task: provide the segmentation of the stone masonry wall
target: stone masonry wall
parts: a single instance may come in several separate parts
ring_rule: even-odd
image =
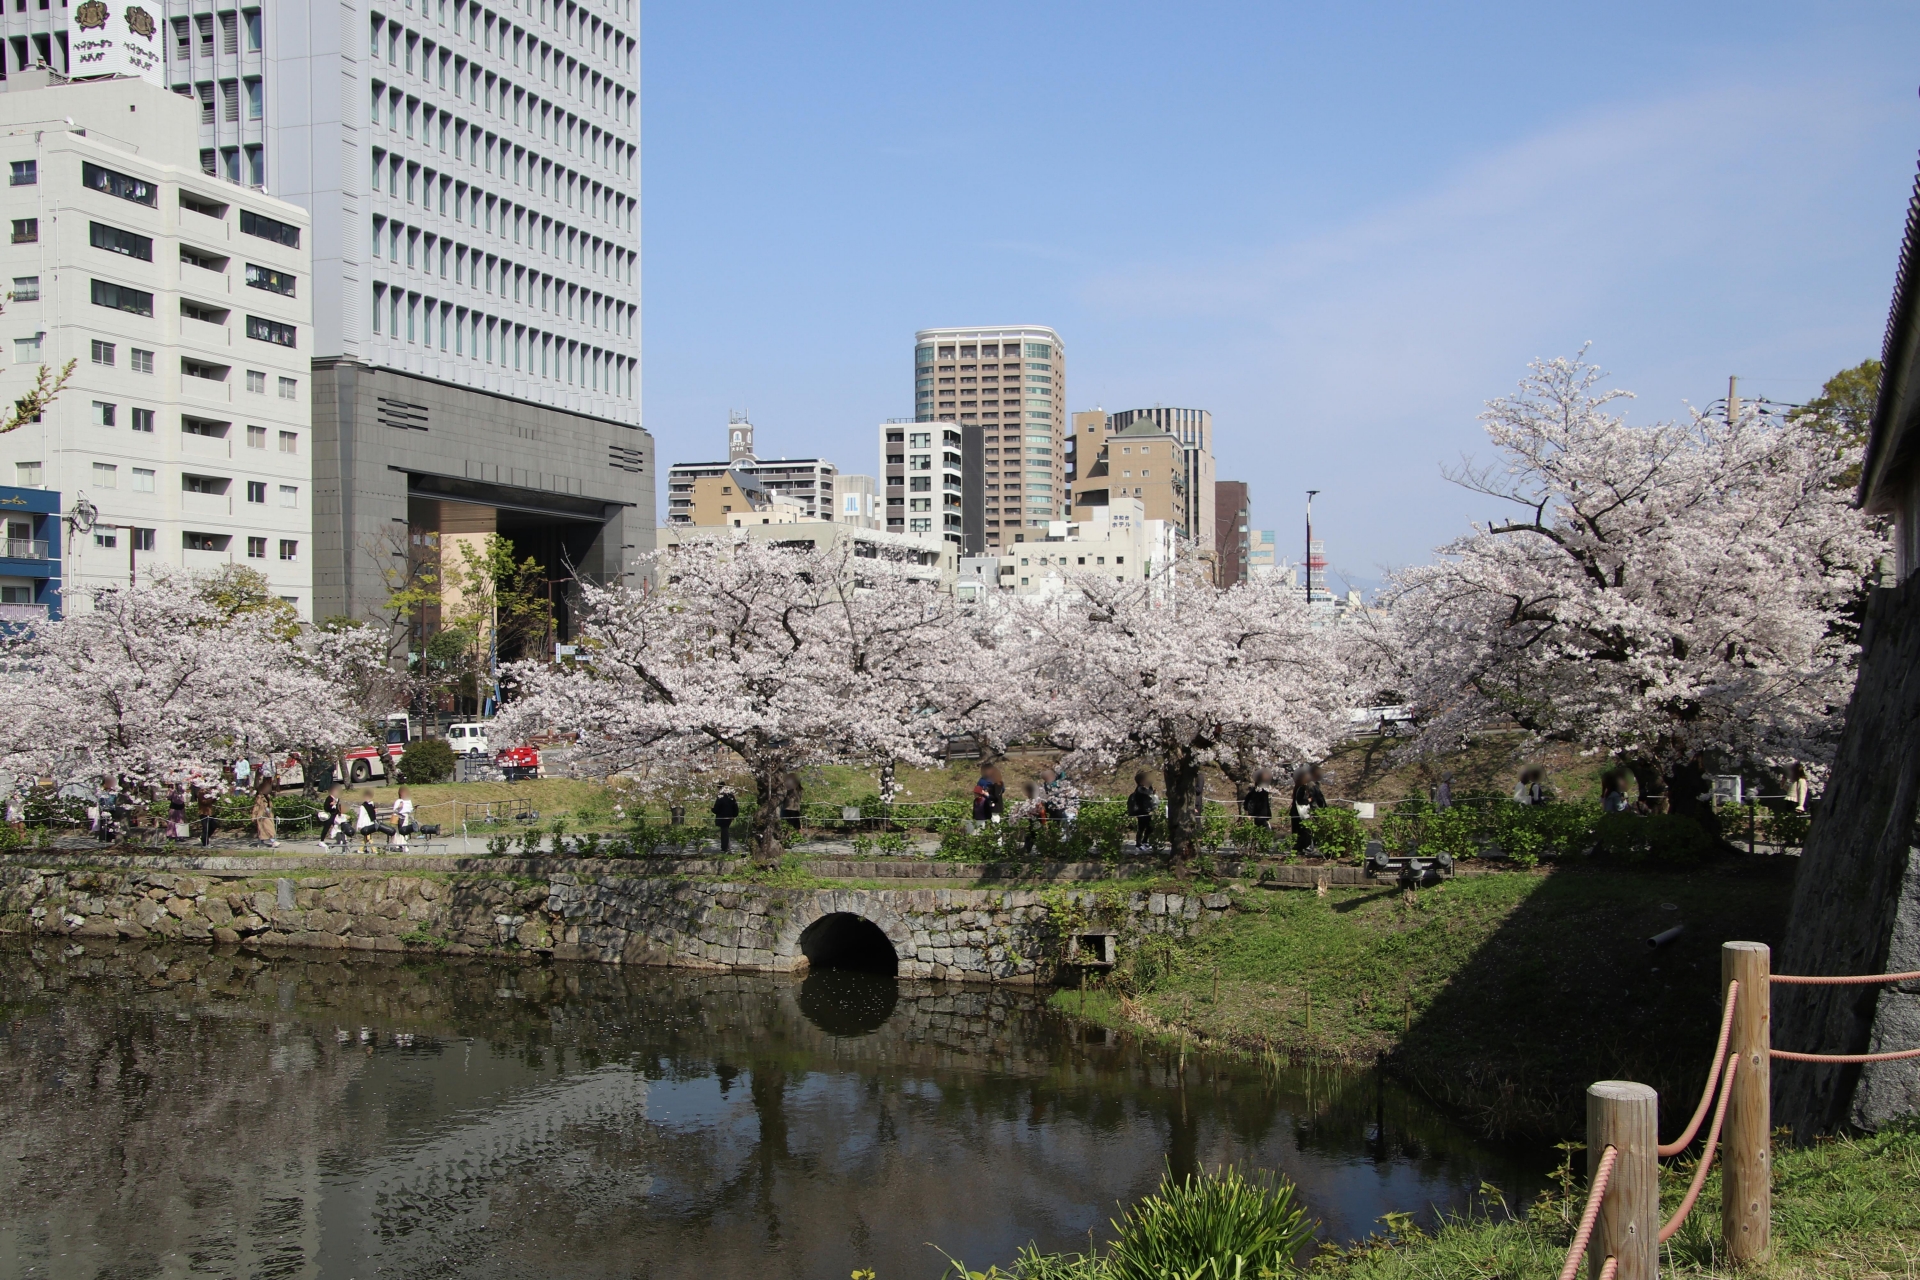
[[[590,873],[574,861],[543,875],[421,874],[400,869],[354,873],[289,871],[276,875],[171,871],[148,867],[0,866],[0,931],[92,938],[159,938],[247,947],[536,954],[561,959],[787,972],[807,968],[805,935],[818,921],[839,913],[876,924],[895,949],[901,977],[1027,983],[1050,980],[1083,932],[1112,932],[1123,946],[1152,933],[1184,935],[1205,917],[1230,908],[1231,895],[1127,894],[1074,889],[826,888],[786,889],[721,880]]]

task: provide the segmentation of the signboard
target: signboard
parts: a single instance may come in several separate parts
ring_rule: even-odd
[[[138,77],[164,87],[164,73],[157,0],[135,3],[86,0],[69,8],[69,74],[75,78],[114,75]]]

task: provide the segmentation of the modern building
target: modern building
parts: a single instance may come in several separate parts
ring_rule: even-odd
[[[5,540],[0,547],[0,624],[61,617],[62,518],[61,493],[53,490],[0,485],[0,514]]]
[[[964,483],[962,461],[963,433],[945,422],[891,420],[879,426],[881,474],[885,484],[885,530],[896,533],[937,535],[958,550],[963,544]]]
[[[741,523],[716,526],[668,526],[660,531],[662,548],[701,538],[740,538],[803,550],[840,548],[851,543],[854,559],[871,562],[875,572],[897,574],[951,589],[959,569],[959,549],[937,534],[906,534],[858,528],[843,522],[814,518],[795,518],[792,506],[783,504],[783,509],[777,516],[756,524],[750,516]]]
[[[1071,486],[1073,518],[1080,523],[1099,520],[1098,510],[1128,497],[1142,502],[1146,519],[1163,521],[1182,537],[1211,549],[1210,537],[1203,542],[1188,522],[1193,505],[1188,499],[1185,448],[1179,439],[1144,420],[1117,432],[1108,416],[1097,410],[1074,413],[1073,450],[1075,477]]]
[[[974,552],[1031,539],[1066,513],[1064,346],[1055,330],[1038,326],[923,329],[915,335],[915,421],[956,423],[966,452],[980,461],[974,487],[963,494],[963,528]],[[888,475],[887,523],[911,517],[909,488],[896,493]]]
[[[884,510],[881,504],[879,481],[874,476],[858,475],[840,475],[835,480],[835,520],[863,529],[884,529]]]
[[[1187,507],[1179,521],[1188,536],[1207,553],[1212,552],[1212,531],[1215,526],[1215,463],[1212,451],[1212,424],[1210,410],[1157,407],[1122,411],[1109,415],[1109,430],[1113,435],[1147,427],[1172,435],[1180,442],[1183,451],[1184,487]]]
[[[204,571],[250,565],[305,619],[327,616],[313,589],[314,447],[310,408],[314,294],[310,230],[304,209],[202,174],[193,143],[198,120],[193,105],[137,77],[68,82],[45,71],[11,71],[0,94],[0,148],[4,146],[11,234],[0,248],[10,298],[0,322],[9,362],[0,395],[8,403],[27,391],[41,367],[53,375],[72,362],[72,378],[38,420],[0,437],[0,468],[19,487],[48,490],[95,514],[90,529],[65,547],[64,583],[71,603],[77,588],[125,582],[130,564]]]
[[[760,459],[754,455],[754,428],[743,413],[729,415],[729,460],[674,464],[668,471],[668,526],[718,525],[725,508],[731,507],[743,484],[783,496],[797,504],[808,519],[834,518],[837,467],[822,458]]]
[[[1065,591],[1076,577],[1092,577],[1123,582],[1148,580],[1177,554],[1178,533],[1164,521],[1147,518],[1140,499],[1125,498],[1094,508],[1088,521],[1051,521],[1045,537],[1005,548],[1000,555],[962,557],[956,591],[964,600],[991,589],[1023,596],[1045,596]]]
[[[1272,530],[1257,530],[1250,535],[1247,576],[1251,579],[1271,576],[1281,573],[1283,568],[1278,553],[1276,532]]]
[[[1215,564],[1214,579],[1216,587],[1227,589],[1248,579],[1251,562],[1251,545],[1249,533],[1250,501],[1248,484],[1236,481],[1215,481],[1215,512],[1214,537]]]

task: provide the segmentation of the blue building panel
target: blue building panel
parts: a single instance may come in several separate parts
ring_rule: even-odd
[[[62,556],[61,494],[54,490],[0,486],[0,586],[0,623],[59,618],[61,614]]]

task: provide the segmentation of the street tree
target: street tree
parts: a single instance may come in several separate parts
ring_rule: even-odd
[[[1808,423],[1745,411],[1635,428],[1612,410],[1625,392],[1600,389],[1601,371],[1581,358],[1534,363],[1516,395],[1492,401],[1482,418],[1498,460],[1449,472],[1455,482],[1517,510],[1441,547],[1436,562],[1396,573],[1383,597],[1384,620],[1363,630],[1373,682],[1410,691],[1428,743],[1448,748],[1477,728],[1508,723],[1629,762],[1645,795],[1661,791],[1660,775],[1699,751],[1718,750],[1742,761],[1818,760],[1826,756],[1852,677],[1855,652],[1843,611],[1883,544],[1835,480],[1858,461],[1857,449]]]
[[[952,601],[930,583],[914,581],[853,555],[851,546],[821,551],[702,539],[655,552],[632,579],[612,587],[584,587],[577,660],[561,663],[525,662],[512,669],[512,693],[498,732],[513,741],[545,731],[576,735],[584,759],[666,785],[690,786],[737,767],[752,774],[758,802],[751,829],[754,854],[762,863],[776,862],[783,849],[779,811],[801,769],[827,763],[932,765],[944,744],[954,683],[946,662],[953,640]]]
[[[1255,579],[1222,592],[1209,585],[1198,562],[1187,558],[1167,567],[1151,581],[1119,582],[1092,576],[1074,576],[1059,595],[1029,608],[1028,673],[1019,683],[1069,771],[1112,769],[1127,761],[1147,762],[1161,770],[1165,786],[1170,846],[1176,866],[1189,867],[1196,855],[1203,824],[1204,768],[1210,764],[1249,774],[1254,766],[1323,756],[1344,724],[1349,696],[1344,671],[1328,632],[1313,627],[1306,604],[1276,578]]]

